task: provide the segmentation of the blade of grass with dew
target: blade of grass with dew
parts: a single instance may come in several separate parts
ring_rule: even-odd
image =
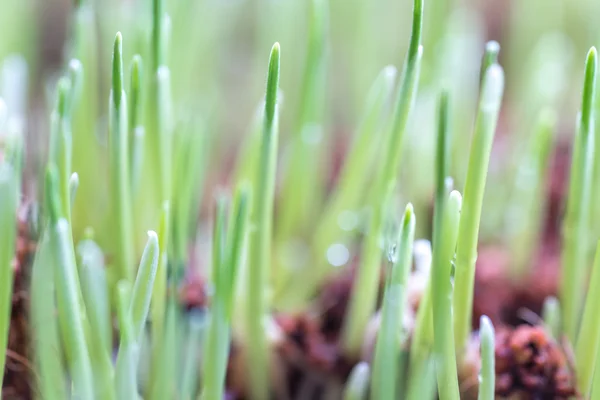
[[[130,319],[134,337],[136,342],[140,341],[145,327],[150,307],[152,296],[152,291],[155,286],[156,277],[159,261],[160,248],[159,247],[159,239],[157,235],[154,231],[148,231],[148,239],[139,266],[132,293],[129,306]]]
[[[453,301],[454,317],[454,331],[456,347],[460,353],[464,346],[470,333],[473,297],[475,268],[482,204],[490,155],[504,88],[504,74],[502,68],[497,64],[493,64],[486,70],[482,85],[479,106],[471,146],[460,221],[456,257],[455,293]]]
[[[555,340],[559,339],[561,334],[560,331],[561,324],[560,309],[560,305],[558,300],[555,296],[550,296],[545,299],[543,306],[542,315],[542,319],[546,328],[551,335]]]
[[[50,217],[49,235],[52,257],[53,271],[54,269],[59,324],[63,343],[67,357],[69,372],[72,378],[76,395],[86,399],[94,398],[93,375],[89,352],[85,335],[86,329],[85,325],[87,321],[84,316],[80,300],[82,296],[78,281],[73,245],[68,222],[62,214],[58,181],[58,172],[55,166],[51,164],[48,168],[46,175],[46,200]]]
[[[351,298],[348,314],[343,331],[343,346],[347,352],[354,354],[358,352],[365,326],[375,307],[380,266],[379,262],[381,254],[379,243],[383,222],[383,215],[382,204],[388,202],[382,201],[395,185],[402,149],[403,139],[409,116],[416,97],[422,54],[421,41],[423,0],[415,0],[413,8],[413,22],[410,42],[399,86],[392,123],[386,135],[383,148],[385,153],[374,178],[374,189],[371,195],[371,215],[367,234],[363,245],[362,256]]]
[[[368,397],[368,391],[370,379],[370,368],[368,363],[364,362],[360,362],[353,368],[345,386],[344,393],[344,400],[366,400]]]
[[[482,84],[486,74],[487,69],[491,66],[498,63],[498,57],[500,50],[500,44],[496,41],[493,40],[486,43],[484,54],[482,61],[480,75],[480,84]]]
[[[284,241],[296,234],[305,232],[308,224],[315,215],[324,194],[325,184],[322,160],[322,148],[325,141],[324,126],[325,93],[327,84],[326,77],[327,72],[326,63],[327,59],[326,48],[328,32],[328,0],[309,0],[310,14],[308,40],[308,48],[303,78],[300,90],[299,110],[295,127],[295,134],[292,139],[288,167],[284,175],[281,191],[280,210],[278,214],[276,234],[279,239]],[[313,162],[307,163],[308,159],[312,158]]]
[[[453,295],[452,270],[452,263],[455,253],[462,201],[460,192],[452,191],[444,208],[443,217],[440,226],[439,234],[435,238],[438,244],[434,244],[432,271],[433,318],[434,336],[434,355],[438,384],[438,393],[441,400],[459,400],[460,396],[456,357],[456,351],[453,333],[453,318],[452,301]]]
[[[129,158],[130,164],[129,168],[131,188],[132,193],[136,193],[140,183],[140,176],[143,163],[145,130],[143,125],[142,106],[142,88],[143,78],[142,74],[143,66],[141,56],[136,54],[132,60],[130,68],[129,112],[129,122],[128,120],[130,154]]]
[[[4,375],[10,320],[12,306],[13,284],[14,273],[13,266],[13,259],[16,247],[17,215],[18,202],[20,191],[18,184],[20,180],[17,176],[17,170],[8,161],[0,161],[0,238],[0,289],[0,372]]]
[[[49,231],[47,230],[41,235],[32,268],[30,294],[31,292],[30,327],[32,334],[32,347],[38,374],[36,399],[61,400],[68,398],[67,391],[67,379],[63,363],[62,350],[59,335],[59,328],[56,316],[56,309],[54,275],[52,266],[46,261],[51,259],[52,249],[49,237]]]
[[[578,388],[584,397],[588,397],[591,387],[594,369],[597,368],[596,359],[600,342],[600,321],[597,317],[597,306],[600,300],[600,241],[597,247],[588,290],[583,310],[581,325],[575,345],[575,356]]]
[[[136,334],[131,316],[130,307],[130,284],[126,281],[121,281],[116,284],[117,311],[119,324],[120,340],[116,364],[116,387],[117,399],[122,400],[138,399],[137,378],[137,367],[139,347]]]
[[[187,336],[184,348],[184,362],[182,370],[181,385],[181,399],[186,400],[190,400],[194,398],[198,388],[199,378],[199,360],[204,359],[203,354],[201,350],[204,346],[205,340],[205,332],[207,328],[206,317],[203,313],[195,311],[187,314]]]
[[[478,400],[495,400],[495,394],[495,332],[491,320],[485,315],[480,318],[480,342],[481,364],[479,376]]]
[[[51,113],[51,128],[50,139],[49,160],[57,166],[60,179],[59,184],[61,213],[69,219],[71,214],[69,182],[72,171],[72,138],[70,125],[69,104],[69,100],[71,93],[71,85],[70,81],[67,77],[63,77],[58,81],[57,88],[57,102],[55,110]]]
[[[450,155],[449,112],[448,95],[447,91],[442,91],[439,102],[438,113],[438,126],[436,147],[435,172],[435,198],[433,224],[433,236],[434,252],[439,255],[435,257],[437,264],[441,248],[443,233],[443,222],[447,199],[451,193],[453,181],[447,177],[450,163]],[[411,369],[409,376],[413,379],[412,375],[421,368],[429,357],[434,345],[433,304],[431,285],[436,285],[433,278],[435,271],[430,268],[419,308],[417,312],[416,323],[411,343],[411,350],[409,354]],[[433,266],[433,260],[429,261]]]
[[[372,86],[367,97],[365,112],[358,128],[350,151],[347,156],[343,167],[340,173],[339,181],[322,215],[314,238],[313,245],[316,250],[316,265],[326,265],[326,251],[328,247],[343,237],[338,221],[343,211],[356,212],[361,198],[364,194],[364,186],[367,182],[374,158],[375,152],[380,142],[375,134],[380,133],[384,112],[392,94],[397,71],[394,66],[387,66],[379,74]],[[319,274],[323,274],[330,269],[326,268]]]
[[[587,252],[590,242],[589,233],[593,180],[594,146],[594,115],[593,102],[595,93],[597,62],[597,52],[593,46],[588,53],[586,61],[581,110],[579,116],[578,128],[574,140],[566,210],[563,222],[562,276],[560,290],[561,313],[563,326],[563,330],[570,341],[574,343],[577,335],[583,303],[583,292],[581,288],[585,287],[585,277],[588,266]]]
[[[129,145],[127,105],[123,83],[122,36],[118,32],[115,38],[112,65],[112,87],[109,104],[110,138],[109,136],[110,159],[109,163],[112,206],[112,212],[116,220],[110,223],[117,226],[114,242],[116,260],[115,262],[119,280],[123,279],[129,282],[133,282],[134,250],[133,217],[133,206],[131,192],[129,164]]]
[[[400,355],[400,344],[398,332],[401,331],[406,300],[407,282],[409,273],[411,268],[414,236],[416,220],[413,211],[413,206],[409,203],[406,208],[402,221],[396,254],[391,253],[395,250],[390,250],[391,266],[387,280],[383,301],[381,323],[376,339],[371,388],[371,398],[381,400],[388,399],[392,400],[398,398],[397,389]]]
[[[90,239],[85,239],[77,245],[76,252],[79,258],[78,269],[80,280],[81,290],[89,323],[88,342],[92,364],[92,368],[95,379],[95,384],[96,395],[103,399],[114,399],[114,372],[111,358],[112,350],[112,325],[110,297],[108,291],[108,284],[102,251],[97,244]]]
[[[514,279],[519,279],[527,273],[540,233],[542,212],[544,208],[544,186],[556,121],[556,115],[548,110],[544,110],[540,115],[535,132],[525,156],[517,170],[512,196],[506,218],[510,253],[513,259],[511,263],[512,269],[511,273]]]
[[[277,99],[280,70],[280,47],[277,42],[272,48],[269,61],[263,128],[263,134],[260,163],[257,170],[256,185],[253,189],[254,197],[252,217],[256,228],[252,233],[250,240],[250,246],[246,319],[247,339],[250,344],[248,351],[249,371],[252,399],[265,399],[269,397],[268,366],[268,346],[264,328],[264,319],[268,312],[268,306],[266,291],[269,280],[272,232],[276,165],[278,141],[278,120]]]

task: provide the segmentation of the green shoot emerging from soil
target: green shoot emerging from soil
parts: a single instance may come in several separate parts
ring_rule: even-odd
[[[4,380],[2,398],[108,400],[166,399],[239,400],[394,400],[441,400],[513,398],[600,398],[600,321],[596,311],[600,298],[600,141],[597,137],[597,52],[593,46],[587,54],[577,125],[568,130],[564,120],[571,120],[570,60],[586,51],[575,38],[600,37],[600,31],[582,16],[595,15],[590,5],[562,4],[566,16],[581,15],[580,26],[568,26],[558,10],[541,19],[544,1],[496,5],[507,17],[501,56],[499,42],[486,39],[489,18],[469,2],[335,0],[234,2],[204,1],[76,1],[65,15],[67,40],[55,32],[40,32],[55,15],[29,15],[42,1],[12,2],[2,1],[0,61],[0,359]],[[40,50],[65,48],[64,60]],[[402,71],[387,63],[404,54]],[[272,42],[264,88],[265,51]]]

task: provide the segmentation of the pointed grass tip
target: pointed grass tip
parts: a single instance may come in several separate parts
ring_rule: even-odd
[[[61,77],[57,84],[58,97],[57,112],[60,117],[64,117],[67,115],[69,106],[69,100],[71,88],[71,82],[69,78],[65,77]]]
[[[270,55],[267,82],[267,88],[265,105],[266,117],[269,122],[273,121],[275,115],[275,111],[277,103],[277,98],[279,82],[280,68],[280,45],[277,41],[273,46]]]
[[[581,114],[581,122],[582,127],[587,127],[591,123],[593,103],[594,101],[596,79],[597,65],[597,52],[596,48],[592,46],[589,51],[586,58],[585,73],[585,78],[583,90],[583,96]]]
[[[114,105],[118,108],[120,105],[122,96],[123,88],[123,69],[122,46],[122,37],[121,32],[117,32],[114,43],[113,52],[112,88]]]

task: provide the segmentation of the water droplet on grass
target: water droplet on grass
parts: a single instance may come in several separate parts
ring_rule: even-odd
[[[350,255],[348,248],[344,244],[337,243],[330,246],[327,250],[327,259],[330,264],[335,267],[339,267],[345,265],[349,261]]]

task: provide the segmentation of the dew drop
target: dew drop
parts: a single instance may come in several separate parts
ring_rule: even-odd
[[[339,267],[345,265],[349,261],[350,255],[348,248],[344,244],[337,243],[330,246],[327,250],[327,259],[330,264],[335,267]]]

